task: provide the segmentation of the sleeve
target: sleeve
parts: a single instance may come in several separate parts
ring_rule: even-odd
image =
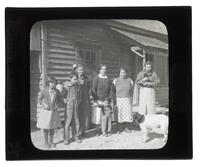
[[[143,72],[139,72],[136,79],[136,83],[137,85],[141,85],[143,83],[141,81],[143,77]]]
[[[97,89],[98,83],[98,79],[96,76],[93,81],[92,88],[92,95],[94,100],[96,101],[97,99]]]
[[[132,81],[130,81],[133,88],[134,83],[132,79],[129,79]]]
[[[57,106],[61,106],[63,101],[62,102],[62,97],[60,91],[56,89],[57,101]]]
[[[116,77],[113,81],[113,85],[116,86]]]
[[[149,85],[154,87],[158,85],[157,84],[160,82],[159,78],[155,72],[151,75],[153,76],[150,78],[151,83],[150,81]]]
[[[78,90],[79,88],[78,93],[78,98],[80,104],[82,100],[81,97],[82,97],[81,92],[81,88],[79,84]]]
[[[133,97],[134,89],[134,83],[132,79],[130,79],[131,89],[131,97]]]
[[[109,93],[109,98],[112,99],[114,98],[113,91],[114,86],[112,81],[110,79],[109,82],[109,86],[110,84]]]
[[[41,90],[38,95],[38,102],[41,106],[42,105],[42,101],[44,98],[44,90]]]
[[[111,98],[115,104],[116,102],[116,79],[114,79],[112,83],[111,90]]]
[[[67,84],[65,84],[64,88],[63,86],[63,91],[64,91],[62,96],[64,104],[65,102],[66,104],[68,91],[69,88]]]

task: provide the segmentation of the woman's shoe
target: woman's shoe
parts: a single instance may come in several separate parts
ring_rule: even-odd
[[[47,149],[48,148],[50,148],[50,144],[46,143],[44,143],[44,147]]]
[[[102,133],[99,129],[96,135],[96,136],[100,136]]]
[[[54,143],[50,144],[50,147],[54,147],[53,148],[57,146],[55,145],[57,144]]]
[[[75,139],[75,142],[77,143],[81,143],[83,142],[79,139]]]

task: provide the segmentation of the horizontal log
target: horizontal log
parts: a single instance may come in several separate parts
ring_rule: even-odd
[[[57,48],[64,49],[74,50],[75,48],[73,45],[69,44],[63,44],[51,41],[49,41],[47,47],[49,48],[53,47]]]
[[[61,70],[70,71],[68,72],[72,71],[72,68],[69,66],[56,65],[52,64],[54,65],[49,65],[48,70]]]
[[[76,62],[73,60],[69,60],[55,59],[48,59],[48,62],[53,63],[57,64],[55,63],[63,64],[71,66]]]
[[[60,74],[64,75],[68,75],[68,71],[62,70],[64,71],[58,70],[54,70],[52,71],[48,71],[48,74],[58,75],[57,74],[59,75]]]
[[[65,59],[74,60],[76,58],[75,55],[76,54],[48,54],[48,58],[53,58],[57,59],[55,58],[61,59]]]
[[[51,33],[53,32],[47,34],[49,35],[47,36],[54,37],[65,39],[65,35],[58,33],[60,34],[56,33]]]
[[[71,79],[67,76],[56,76],[57,81],[58,80],[65,81],[69,81]]]
[[[73,50],[62,49],[54,48],[48,48],[47,52],[50,53],[58,53],[71,54],[75,54],[75,51]]]
[[[50,42],[54,42],[62,44],[71,45],[73,45],[73,42],[68,40],[69,39],[64,39],[56,37],[48,36],[47,39],[47,44]]]

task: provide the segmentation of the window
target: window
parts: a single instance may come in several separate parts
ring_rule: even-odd
[[[78,54],[79,58],[83,64],[90,67],[94,67],[95,65],[97,53],[97,51],[93,49],[87,48],[79,48]]]

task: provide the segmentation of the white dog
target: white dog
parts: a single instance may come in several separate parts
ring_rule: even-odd
[[[143,142],[147,142],[149,140],[148,133],[149,131],[154,129],[157,128],[161,128],[162,132],[162,133],[164,136],[164,142],[168,141],[167,140],[168,132],[168,126],[169,122],[167,121],[169,121],[168,116],[162,114],[148,115],[144,115],[140,114],[137,112],[135,112],[133,116],[133,121],[138,122],[140,124],[140,128],[144,131],[144,137]]]

